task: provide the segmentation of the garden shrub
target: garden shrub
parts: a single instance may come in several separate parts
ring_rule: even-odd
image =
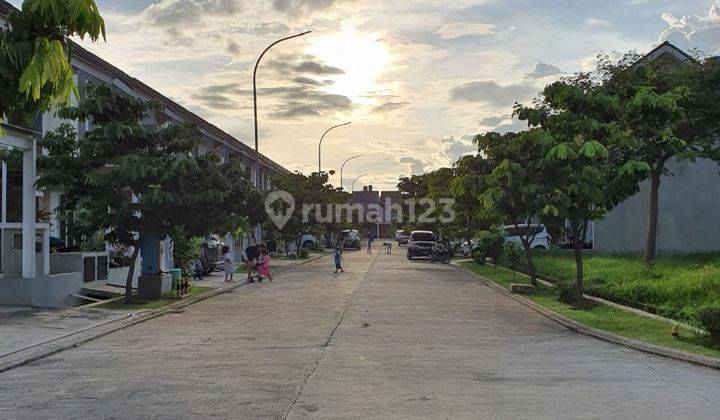
[[[502,246],[502,252],[499,258],[499,263],[503,266],[512,270],[515,271],[519,268],[521,259],[521,254],[520,250],[514,243],[510,242],[504,242]]]
[[[713,341],[720,344],[720,305],[716,304],[703,307],[698,311],[697,320],[710,334]]]
[[[305,259],[303,258],[308,258],[309,254],[306,248],[300,248],[298,252],[299,259],[300,258]]]
[[[476,249],[472,251],[472,257],[475,262],[480,265],[485,265],[486,263],[486,256],[484,252],[483,253],[480,249]]]
[[[574,283],[569,281],[562,281],[558,280],[555,284],[556,289],[555,290],[558,300],[565,303],[575,303],[576,299],[576,288]]]
[[[477,247],[473,254],[473,258],[475,258],[475,253],[479,253],[483,255],[483,258],[490,258],[494,264],[498,264],[503,252],[503,247],[505,243],[505,237],[504,232],[498,229],[494,229],[492,230],[479,232],[477,240]]]

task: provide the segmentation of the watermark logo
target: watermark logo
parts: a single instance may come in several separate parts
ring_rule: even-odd
[[[394,202],[387,198],[384,203],[354,203],[350,204],[328,203],[302,203],[299,215],[302,219],[301,223],[307,224],[315,222],[320,223],[382,223],[395,222],[402,223],[406,222],[415,223],[451,223],[455,221],[456,215],[454,208],[455,200],[451,198],[443,198],[436,200],[428,198],[417,199],[410,199]],[[272,222],[281,230],[294,215],[296,208],[296,201],[292,195],[286,191],[278,190],[269,194],[265,201],[265,209]]]
[[[285,226],[292,216],[295,210],[295,200],[293,196],[285,191],[279,190],[271,193],[266,197],[265,204],[265,209],[269,217],[280,231]],[[273,206],[276,202],[280,202],[281,206],[277,212]]]

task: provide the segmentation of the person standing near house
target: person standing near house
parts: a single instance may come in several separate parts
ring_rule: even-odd
[[[372,254],[372,247],[373,237],[371,233],[368,233],[367,236],[367,252],[368,254]]]
[[[235,268],[232,259],[232,254],[230,253],[230,249],[228,245],[222,247],[223,257],[222,255],[223,261],[223,266],[225,274],[225,282],[233,282],[233,276]]]

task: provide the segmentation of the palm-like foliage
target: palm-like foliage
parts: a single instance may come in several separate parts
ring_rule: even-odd
[[[73,81],[73,72],[69,62],[71,44],[70,37],[75,36],[82,38],[88,37],[93,41],[98,41],[101,37],[105,40],[105,24],[94,1],[90,0],[25,0],[20,10],[10,12],[7,17],[7,26],[0,28],[0,121],[9,118],[19,122],[26,122],[32,119],[37,112],[44,111],[57,104],[69,104],[72,92],[78,97],[76,86]]]

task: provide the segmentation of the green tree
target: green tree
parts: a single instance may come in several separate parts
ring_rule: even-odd
[[[81,208],[85,215],[84,225],[95,231],[104,231],[106,242],[134,247],[126,288],[126,302],[132,301],[131,285],[135,263],[143,240],[161,239],[173,234],[193,237],[227,228],[239,217],[247,196],[246,189],[249,183],[236,180],[245,172],[232,164],[224,168],[213,153],[195,157],[193,151],[197,142],[193,126],[170,124],[162,127],[148,127],[142,124],[151,109],[159,110],[157,105],[129,97],[106,85],[90,86],[79,105],[59,111],[63,118],[93,122],[92,128],[79,138],[70,125],[63,125],[56,132],[47,134],[39,143],[49,153],[39,159],[39,186],[61,188],[64,196],[58,212],[61,217],[70,218]]]
[[[650,187],[647,237],[644,256],[647,263],[653,261],[656,255],[659,205],[659,193],[662,176],[668,173],[667,163],[673,159],[717,158],[720,151],[720,109],[717,105],[720,101],[720,63],[713,59],[677,61],[668,54],[654,60],[639,60],[636,54],[631,53],[616,62],[602,56],[598,68],[594,75],[586,75],[585,82],[593,88],[619,98],[623,111],[618,120],[625,130],[632,133],[637,158],[650,165],[649,179]]]
[[[543,136],[542,144],[547,148],[547,154],[539,159],[544,171],[542,176],[547,192],[543,213],[567,220],[573,244],[576,267],[575,298],[577,303],[581,305],[584,286],[583,255],[582,251],[588,222],[603,218],[608,211],[637,191],[639,181],[645,177],[650,169],[648,164],[634,159],[632,138],[615,123],[621,111],[620,102],[617,97],[602,94],[584,86],[563,81],[554,83],[546,87],[542,93],[542,100],[532,107],[516,107],[515,113],[520,119],[528,122],[537,136]]]
[[[0,121],[9,117],[25,124],[34,117],[37,112],[45,111],[57,104],[69,105],[71,91],[78,97],[77,89],[73,81],[73,71],[70,65],[70,49],[72,42],[68,39],[73,36],[88,37],[94,42],[105,37],[105,25],[94,0],[25,0],[20,10],[12,10],[7,17],[8,24],[0,29]]]
[[[494,167],[493,162],[479,153],[478,155],[467,155],[460,158],[455,164],[455,174],[450,184],[449,193],[456,200],[455,207],[456,219],[454,223],[455,236],[459,239],[468,241],[480,231],[488,230],[495,221],[487,213],[482,211],[482,196],[488,187],[488,177]]]
[[[300,242],[302,232],[306,232],[320,237],[327,232],[338,232],[344,228],[353,225],[335,219],[335,213],[329,214],[335,204],[347,204],[350,200],[350,194],[339,190],[328,183],[330,173],[313,173],[309,175],[305,175],[299,172],[276,175],[271,183],[274,191],[284,191],[293,196],[295,208],[285,225],[280,228],[267,221],[266,226],[274,231],[286,245],[286,256],[290,242],[295,244],[298,255],[302,246]],[[277,213],[287,213],[290,209],[290,204],[279,200],[272,204],[272,209]]]
[[[498,163],[487,178],[487,189],[482,195],[483,209],[490,218],[501,220],[503,224],[514,225],[519,231],[521,222],[527,225],[540,217],[546,203],[551,180],[546,179],[547,173],[544,159],[553,141],[542,129],[533,129],[525,132],[500,134],[492,132],[477,136],[475,140],[479,145],[481,152]],[[539,231],[532,229],[526,229],[519,235],[524,252],[528,271],[533,285],[537,286],[536,270],[532,257],[532,242]]]

